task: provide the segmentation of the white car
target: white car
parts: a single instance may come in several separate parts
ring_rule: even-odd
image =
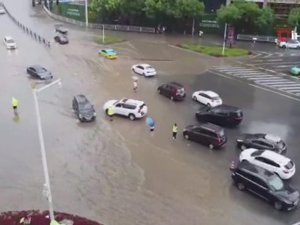
[[[3,14],[5,14],[6,13],[4,9],[1,7],[0,10],[0,15]]]
[[[13,38],[9,36],[5,36],[7,37],[4,37],[4,43],[7,49],[16,49],[17,47],[15,42]]]
[[[202,91],[197,91],[192,94],[192,99],[210,107],[215,107],[219,105],[222,105],[223,101],[222,100],[218,94],[212,91],[208,91],[200,90]]]
[[[105,103],[103,108],[106,113],[108,112],[109,107],[112,107],[114,115],[119,115],[127,117],[131,120],[135,120],[136,118],[140,118],[144,117],[147,113],[148,109],[144,102],[142,101],[131,99],[124,98],[120,100],[110,100]]]
[[[292,177],[295,173],[296,169],[294,162],[293,162],[288,158],[287,157],[270,150],[259,150],[252,148],[250,148],[245,150],[240,154],[239,159],[241,161],[247,161],[253,164],[275,173],[282,179],[288,179]]]
[[[157,75],[156,69],[151,66],[152,65],[146,64],[136,64],[131,67],[132,71],[133,71],[138,74],[147,77],[153,76]]]
[[[279,43],[279,47],[284,48],[300,49],[300,42],[298,40],[294,40],[290,39],[286,41],[282,41]]]

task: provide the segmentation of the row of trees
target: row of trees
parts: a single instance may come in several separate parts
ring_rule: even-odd
[[[187,30],[187,32],[191,32],[192,25],[193,21],[198,21],[204,13],[204,5],[202,0],[90,0],[90,14],[89,16],[98,22],[109,23],[117,23],[131,25],[147,25],[156,26],[160,24],[162,26],[167,26],[168,30]],[[268,7],[264,8],[260,8],[256,3],[243,0],[235,0],[228,6],[222,6],[217,12],[217,21],[222,25],[226,23],[233,25],[238,32],[253,33],[263,33],[266,31],[270,31],[273,27],[275,18],[272,9]],[[293,8],[288,19],[289,24],[294,27],[300,25],[300,8]]]
[[[185,23],[189,23],[195,18],[199,18],[203,14],[204,10],[204,5],[202,0],[91,0],[90,7],[91,14],[90,16],[94,17],[100,22],[118,22],[124,24],[133,25],[137,25],[146,24],[168,26],[168,28],[173,25],[180,26]]]

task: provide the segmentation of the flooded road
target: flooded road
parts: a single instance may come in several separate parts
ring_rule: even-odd
[[[236,158],[238,151],[235,147],[235,138],[242,132],[254,131],[271,132],[282,136],[288,143],[288,155],[297,163],[300,157],[297,150],[298,142],[296,136],[300,123],[297,119],[300,112],[300,108],[297,102],[253,88],[244,83],[220,77],[206,71],[211,67],[226,63],[220,59],[213,59],[205,56],[201,57],[169,46],[165,37],[152,35],[122,34],[129,41],[114,45],[120,56],[117,60],[110,61],[98,56],[97,51],[101,47],[93,43],[94,32],[87,32],[70,26],[70,44],[65,46],[54,44],[50,51],[27,36],[5,16],[0,16],[0,37],[8,34],[15,37],[18,47],[17,51],[0,50],[2,74],[0,80],[2,84],[0,97],[2,134],[0,168],[0,187],[1,211],[36,208],[47,209],[47,202],[42,193],[43,177],[33,100],[31,89],[31,84],[44,85],[28,78],[25,72],[26,66],[33,64],[40,64],[51,70],[56,78],[62,78],[62,87],[54,86],[40,93],[39,100],[47,153],[54,205],[56,210],[77,214],[97,220],[105,224],[123,225],[142,224],[175,224],[251,225],[256,224],[274,225],[289,224],[296,221],[299,210],[289,213],[275,211],[271,206],[247,193],[239,192],[232,184],[228,168],[231,160]],[[245,120],[239,128],[226,130],[229,137],[226,147],[219,151],[211,151],[205,146],[185,141],[179,132],[177,141],[171,139],[171,129],[174,122],[178,124],[180,133],[186,125],[197,123],[193,115],[200,106],[191,100],[191,93],[199,89],[212,89],[221,95],[226,103],[238,106],[244,110]],[[131,121],[125,118],[115,118],[113,122],[108,121],[102,110],[103,104],[110,99],[118,99],[123,97],[133,98],[145,101],[149,109],[149,113],[156,121],[156,132],[151,136],[144,120]],[[54,22],[41,12],[35,13],[25,1],[15,8],[17,14],[42,34],[52,36]],[[77,94],[85,94],[94,105],[97,112],[97,118],[94,123],[86,124],[77,123],[71,108],[72,97]],[[161,83],[175,80],[181,82],[187,90],[187,99],[182,102],[173,102],[157,93],[157,88]],[[148,62],[158,69],[158,77],[151,79],[139,78],[138,94],[133,92],[131,65],[142,62]],[[9,100],[12,95],[20,100],[20,119],[16,122],[12,117]],[[299,189],[300,178],[297,172],[291,182]],[[13,0],[5,0],[9,8],[13,14],[15,4]]]

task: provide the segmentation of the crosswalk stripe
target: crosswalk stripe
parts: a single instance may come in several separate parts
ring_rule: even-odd
[[[300,86],[295,86],[295,84],[296,83],[293,83],[289,84],[279,84],[271,85],[278,88],[280,89],[283,88],[293,89],[294,88],[300,88]],[[293,87],[289,86],[290,85],[294,85]]]
[[[279,79],[275,78],[274,79],[270,79],[271,77],[267,78],[260,78],[262,79],[258,78],[249,78],[249,80],[254,80],[260,82],[285,82],[286,80]]]
[[[270,85],[270,86],[274,84],[291,84],[294,82],[287,82],[289,81],[284,82],[284,81],[270,82],[260,81],[256,81],[254,82],[259,83],[265,85]]]
[[[229,69],[217,69],[220,71],[228,72],[232,71],[247,72],[255,72],[251,69],[235,69],[231,68]]]
[[[300,86],[295,86],[293,87],[286,85],[282,87],[279,87],[280,90],[291,90],[300,88]]]
[[[285,92],[292,93],[300,93],[300,89],[296,90],[289,90]]]
[[[271,75],[261,75],[259,76],[249,76],[249,78],[247,79],[254,80],[275,80],[271,78],[273,78],[277,79],[278,78]]]

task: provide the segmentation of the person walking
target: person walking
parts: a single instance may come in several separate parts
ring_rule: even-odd
[[[136,94],[138,86],[137,80],[136,78],[133,82],[133,89]]]
[[[146,124],[150,129],[150,133],[152,137],[155,129],[155,122],[153,118],[149,116],[147,116],[146,120]]]
[[[113,121],[114,110],[112,106],[110,106],[107,111],[107,115],[109,116],[109,120],[112,121]]]
[[[178,129],[178,127],[176,123],[175,122],[172,128],[172,137],[174,141],[177,137]]]
[[[13,109],[15,114],[19,113],[18,112],[17,110],[18,106],[18,100],[14,97],[12,97],[12,103],[11,101],[12,107]]]

